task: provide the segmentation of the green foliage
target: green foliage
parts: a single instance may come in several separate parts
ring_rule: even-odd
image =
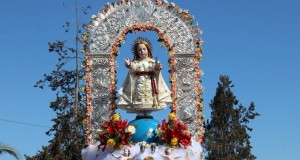
[[[220,81],[216,90],[216,94],[210,104],[210,108],[212,109],[211,116],[211,120],[206,120],[205,127],[206,131],[204,135],[204,145],[203,145],[207,152],[207,156],[206,159],[213,160],[221,160],[225,159],[236,160],[248,159],[251,160],[256,158],[251,152],[251,147],[250,140],[251,136],[247,133],[253,130],[248,126],[248,122],[261,114],[254,112],[255,106],[252,101],[248,109],[241,105],[234,95],[231,90],[234,86],[228,76],[220,76]]]
[[[3,154],[7,153],[8,154],[12,156],[18,160],[21,159],[21,155],[12,147],[6,144],[4,144],[0,142],[0,156]]]
[[[78,38],[81,31],[79,23],[77,1],[75,1],[76,5],[75,4],[76,13],[75,17],[76,23],[74,27],[77,31],[74,37],[73,43],[65,40],[61,41],[57,40],[54,42],[49,42],[49,52],[57,57],[57,64],[55,69],[49,74],[44,74],[44,77],[36,83],[34,87],[37,87],[42,89],[46,86],[56,93],[56,99],[50,103],[50,107],[56,113],[56,117],[51,120],[55,123],[50,130],[46,132],[46,135],[53,136],[48,145],[42,147],[42,150],[32,157],[24,155],[27,160],[66,160],[81,159],[81,151],[85,146],[86,141],[85,138],[85,127],[84,122],[86,115],[86,105],[84,99],[85,95],[84,91],[79,89],[85,86],[83,81],[85,73],[84,69],[77,67],[81,65],[80,60],[83,56],[83,54],[79,55],[79,48],[83,47],[79,38]],[[86,15],[88,9],[90,9],[90,5],[82,9],[81,7],[82,15]],[[67,33],[73,25],[67,21],[65,26]],[[75,44],[75,46],[68,46],[68,44]],[[83,31],[86,28],[82,27]]]

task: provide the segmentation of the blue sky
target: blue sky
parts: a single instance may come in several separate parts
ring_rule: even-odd
[[[258,158],[264,160],[297,159],[299,155],[300,116],[300,95],[300,73],[299,69],[300,27],[300,2],[296,0],[179,0],[173,0],[174,3],[184,9],[188,9],[199,23],[199,28],[203,29],[203,60],[199,63],[204,72],[202,79],[205,90],[203,96],[205,108],[204,113],[206,117],[210,117],[209,103],[214,95],[220,75],[224,74],[229,76],[235,85],[233,92],[242,104],[247,107],[253,101],[256,106],[256,111],[262,114],[249,124],[255,129],[250,133],[253,152]],[[55,67],[56,57],[48,52],[48,41],[62,40],[68,37],[61,26],[73,16],[72,1],[52,0],[29,0],[25,1],[17,0],[2,0],[0,7],[0,47],[1,61],[0,66],[1,70],[0,91],[0,141],[15,147],[22,154],[34,155],[43,145],[47,145],[50,138],[44,133],[49,129],[43,126],[52,126],[51,118],[55,115],[49,107],[49,103],[54,100],[54,93],[47,89],[41,90],[33,87],[36,81],[40,79],[44,73],[48,73]],[[140,35],[131,34],[127,36],[128,40],[121,49],[121,54],[118,58],[120,65],[119,70],[122,70],[123,57],[131,57],[128,48],[133,38]],[[92,0],[85,1],[91,4],[93,8],[90,14],[97,14],[100,9],[108,1]],[[159,43],[154,42],[155,53],[164,53],[165,49],[158,48]],[[9,122],[4,120],[40,125],[40,127]],[[156,34],[149,34],[150,40],[156,41]],[[167,54],[159,54],[159,59],[163,62]],[[126,75],[119,75],[120,83],[122,78]],[[82,21],[90,21],[89,17]],[[123,118],[131,118],[124,114]],[[158,117],[159,120],[165,117]],[[62,5],[64,1],[67,5]]]

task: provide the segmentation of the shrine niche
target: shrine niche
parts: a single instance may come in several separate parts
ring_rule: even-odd
[[[87,85],[86,89],[87,95],[87,143],[91,145],[95,144],[98,134],[98,129],[112,119],[113,115],[116,117],[115,110],[118,105],[116,94],[117,90],[116,88],[115,57],[119,54],[118,47],[126,41],[125,36],[130,32],[155,31],[158,35],[158,41],[162,42],[164,47],[168,48],[169,61],[170,79],[171,86],[170,91],[170,100],[167,102],[171,104],[171,113],[167,117],[170,121],[175,120],[179,120],[187,126],[193,140],[201,144],[204,131],[203,128],[203,118],[202,114],[203,106],[201,100],[201,96],[203,89],[200,83],[200,78],[202,74],[199,64],[202,54],[202,40],[198,37],[201,31],[193,22],[193,18],[187,10],[183,10],[174,4],[155,0],[121,0],[112,4],[106,4],[97,15],[93,16],[91,22],[87,27],[88,29],[83,38],[85,43],[84,50],[86,54],[86,79]],[[147,113],[132,109],[134,113]],[[121,108],[131,112],[131,109]],[[154,80],[159,84],[158,80]],[[163,127],[164,124],[159,126]]]

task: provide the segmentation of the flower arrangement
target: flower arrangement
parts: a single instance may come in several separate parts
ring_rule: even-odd
[[[82,67],[86,69],[86,78],[85,76],[86,82],[86,87],[83,87],[82,90],[86,92],[86,101],[87,115],[84,121],[83,122],[86,126],[86,130],[85,134],[87,135],[87,144],[91,144],[92,140],[91,135],[92,132],[91,127],[91,121],[92,109],[93,111],[91,104],[92,97],[91,96],[91,80],[92,82],[91,75],[91,58],[90,56],[86,56]]]
[[[183,145],[185,149],[188,145],[191,145],[191,136],[192,136],[188,129],[188,126],[182,122],[176,119],[176,114],[173,112],[172,111],[169,115],[169,121],[163,120],[161,126],[159,123],[156,130],[156,134],[160,137],[162,142],[167,144],[172,147],[178,147],[181,145]]]
[[[122,121],[120,115],[118,114],[114,114],[111,118],[111,120],[106,122],[101,126],[101,130],[98,135],[100,135],[95,139],[100,141],[100,143],[99,147],[104,151],[107,145],[109,148],[120,149],[125,145],[131,146],[130,145],[131,138],[131,134],[135,134],[135,130],[134,126],[128,125],[127,120]]]

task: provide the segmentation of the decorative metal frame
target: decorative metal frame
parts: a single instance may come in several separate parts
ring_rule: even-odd
[[[170,78],[171,82],[172,99],[173,99],[171,110],[176,113],[177,118],[187,124],[194,138],[202,142],[203,132],[203,118],[202,113],[203,107],[200,96],[201,96],[203,89],[200,83],[200,78],[202,72],[199,66],[199,61],[202,55],[202,40],[198,36],[201,31],[197,26],[197,24],[193,24],[193,17],[189,15],[189,11],[184,11],[174,4],[157,0],[121,0],[113,4],[106,4],[99,13],[98,15],[92,17],[92,22],[87,26],[88,30],[84,37],[86,44],[84,49],[86,54],[86,77],[87,85],[86,89],[87,95],[87,128],[88,144],[94,144],[97,131],[104,122],[109,120],[111,115],[115,112],[115,57],[118,53],[117,46],[124,41],[124,37],[128,32],[133,31],[137,32],[140,31],[153,30],[157,32],[164,45],[169,48],[168,52],[170,56],[169,63],[171,74]]]

